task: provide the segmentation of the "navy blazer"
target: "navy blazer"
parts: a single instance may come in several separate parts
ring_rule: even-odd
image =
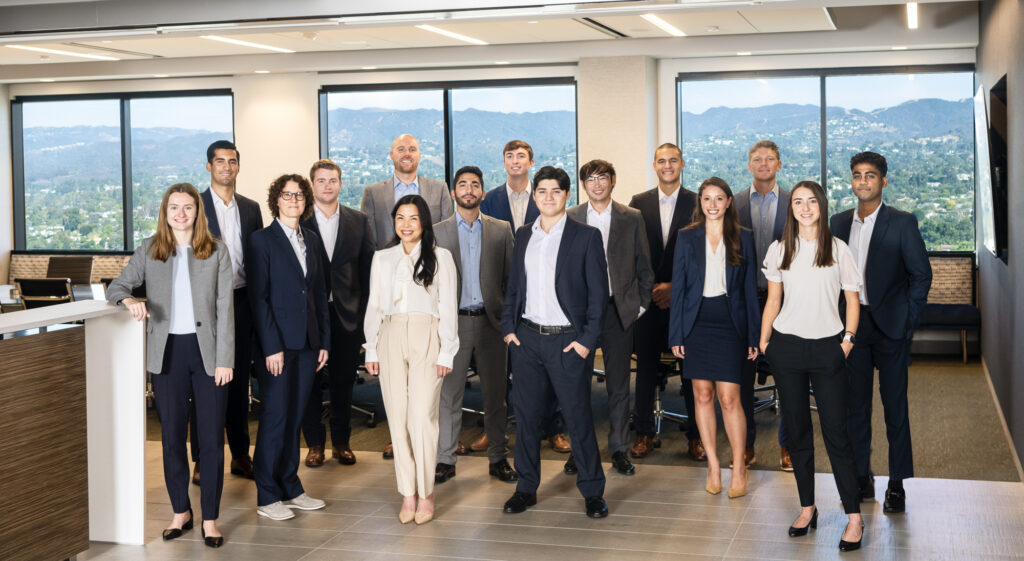
[[[235,192],[234,196],[238,209],[240,221],[242,246],[244,251],[248,251],[249,235],[263,228],[262,213],[258,203]],[[219,240],[222,236],[212,196],[216,196],[208,189],[200,193],[211,234]]]
[[[249,296],[257,335],[264,357],[286,350],[302,350],[308,345],[315,350],[330,349],[330,327],[324,278],[320,256],[324,251],[319,237],[311,230],[301,226],[306,248],[306,271],[305,276],[294,250],[281,225],[275,220],[268,227],[253,233],[250,238],[250,248],[245,260]]]
[[[691,223],[693,214],[697,204],[697,198],[695,193],[680,186],[674,211],[667,243],[663,243],[660,209],[660,189],[656,187],[635,195],[631,200],[629,206],[640,210],[645,222],[651,258],[651,265],[655,275],[655,283],[672,282],[673,266],[673,259],[676,241],[676,232]]]
[[[570,219],[566,215],[564,228],[558,251],[554,289],[561,309],[577,333],[575,340],[591,351],[595,349],[603,324],[609,297],[607,266],[600,230]],[[524,225],[517,230],[514,253],[502,315],[503,335],[513,334],[525,310],[527,288],[525,264],[525,255],[532,233],[532,225]]]
[[[487,192],[486,195],[480,205],[480,211],[485,215],[508,222],[510,228],[515,228],[508,196],[506,183]],[[527,208],[523,225],[529,224],[536,220],[539,216],[539,211],[532,196],[528,199]]]
[[[343,328],[357,338],[363,338],[363,322],[369,296],[369,280],[372,261],[376,246],[374,237],[367,216],[359,211],[339,205],[338,231],[333,253],[329,258],[322,243],[320,257],[326,290],[334,299],[328,304]],[[320,237],[321,233],[315,215],[302,222],[303,227],[313,231]]]
[[[703,297],[706,268],[706,231],[704,226],[681,230],[677,235],[673,269],[673,281],[671,295],[669,338],[669,347],[685,345],[685,340],[694,327]],[[757,265],[753,234],[747,230],[741,230],[740,235],[742,263],[737,267],[726,261],[726,286],[730,315],[739,338],[747,336],[747,347],[759,347],[761,320],[759,304],[757,298]]]
[[[917,326],[931,286],[932,274],[928,254],[919,229],[916,217],[912,214],[898,210],[883,204],[879,210],[869,243],[867,260],[862,271],[872,318],[883,333],[891,339],[901,340],[912,337],[913,329]],[[829,222],[833,235],[849,243],[855,208],[834,215]]]

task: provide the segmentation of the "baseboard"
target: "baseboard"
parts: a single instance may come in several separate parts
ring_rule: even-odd
[[[1003,428],[1018,474],[1019,481],[1024,482],[1024,470],[1018,453],[999,400],[993,385],[988,367],[983,356],[981,362],[986,381],[990,390],[997,412],[998,416]]]

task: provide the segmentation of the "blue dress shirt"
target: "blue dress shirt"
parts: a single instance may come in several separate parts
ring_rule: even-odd
[[[482,308],[483,304],[482,292],[480,284],[480,270],[482,239],[482,221],[479,217],[472,223],[466,222],[460,213],[456,213],[456,220],[460,247],[462,276],[461,285],[462,290],[459,305],[461,310]]]
[[[418,176],[407,184],[403,183],[395,176],[393,184],[394,189],[395,203],[403,197],[407,195],[420,195],[420,188],[418,184]]]
[[[765,195],[761,195],[754,187],[750,187],[750,207],[752,228],[755,240],[755,248],[758,264],[763,263],[769,247],[774,240],[773,231],[778,208],[777,185]],[[762,270],[758,266],[758,289],[767,290],[767,280]]]

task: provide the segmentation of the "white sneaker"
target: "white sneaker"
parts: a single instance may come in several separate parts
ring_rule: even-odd
[[[287,508],[297,508],[303,510],[315,510],[324,508],[327,504],[322,500],[310,497],[304,493],[284,503]]]
[[[259,506],[257,510],[257,514],[274,520],[285,520],[294,518],[294,514],[281,500],[267,505]]]

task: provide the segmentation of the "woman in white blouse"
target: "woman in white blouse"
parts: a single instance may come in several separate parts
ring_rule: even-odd
[[[399,518],[402,523],[425,523],[432,519],[434,510],[433,490],[439,433],[438,414],[442,378],[450,373],[459,344],[457,329],[457,273],[452,256],[446,249],[436,246],[428,204],[420,195],[407,195],[397,201],[392,213],[396,235],[388,247],[375,253],[371,269],[369,298],[364,324],[367,372],[379,376],[393,447],[398,490],[404,496]]]
[[[675,356],[684,360],[683,376],[692,380],[695,399],[694,416],[709,459],[705,490],[712,495],[722,491],[721,469],[716,447],[717,429],[715,398],[717,393],[732,454],[734,468],[728,494],[731,499],[746,495],[747,472],[745,459],[746,419],[740,401],[740,381],[743,361],[756,359],[760,326],[760,317],[756,289],[756,255],[752,233],[741,228],[730,188],[722,178],[712,177],[703,182],[698,191],[699,206],[695,210],[692,223],[678,233],[674,254],[670,315],[669,343]]]
[[[800,515],[789,529],[790,537],[803,536],[818,524],[814,497],[814,444],[809,402],[809,390],[812,383],[824,442],[844,509],[849,519],[839,544],[840,551],[851,551],[860,548],[864,528],[860,510],[859,489],[851,442],[847,430],[847,398],[848,376],[845,362],[854,344],[860,310],[858,295],[861,279],[854,256],[844,242],[832,236],[828,226],[827,199],[822,187],[813,181],[802,181],[794,186],[782,239],[769,246],[764,264],[769,291],[762,323],[760,347],[772,370],[784,406],[782,410],[789,431],[791,452],[801,505]],[[840,290],[846,301],[845,325],[838,312]]]

